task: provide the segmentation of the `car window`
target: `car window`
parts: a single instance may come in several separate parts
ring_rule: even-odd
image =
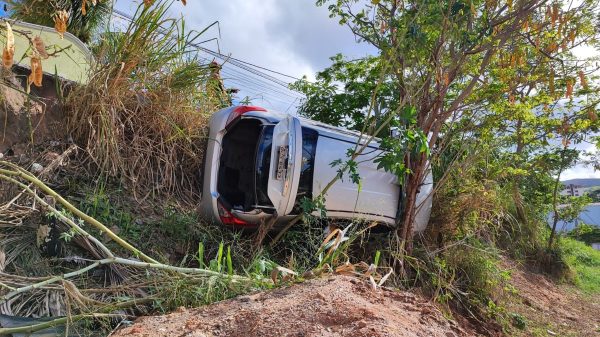
[[[256,159],[256,197],[257,205],[262,206],[273,206],[273,205],[268,196],[268,183],[270,164],[273,133],[274,125],[267,125],[263,127],[258,145]]]
[[[296,205],[304,197],[312,199],[314,165],[318,134],[319,133],[314,130],[302,127],[302,163],[299,186],[296,198]]]
[[[274,125],[266,125],[263,128],[257,150],[256,163],[256,195],[257,205],[265,207],[272,207],[273,205],[268,196],[268,182],[270,165],[272,141]],[[302,127],[302,153],[301,170],[296,201],[297,204],[303,197],[312,198],[312,193],[314,164],[318,133],[314,130]]]

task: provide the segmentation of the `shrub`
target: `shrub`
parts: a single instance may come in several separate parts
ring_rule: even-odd
[[[596,226],[589,225],[581,223],[567,234],[571,238],[584,242],[589,245],[595,243],[600,242],[600,227]]]
[[[222,106],[210,97],[206,86],[210,81],[211,71],[207,65],[201,64],[189,45],[198,39],[201,33],[186,33],[182,19],[176,20],[167,17],[172,1],[158,1],[154,6],[147,8],[140,4],[132,22],[123,33],[105,33],[95,50],[96,60],[92,66],[89,84],[74,89],[67,99],[69,118],[69,127],[76,139],[87,151],[94,165],[105,174],[123,179],[129,186],[140,192],[193,194],[198,192],[200,187],[199,175],[209,114]]]
[[[499,314],[504,314],[503,308],[500,302],[506,290],[510,289],[508,282],[511,274],[501,268],[499,256],[496,250],[478,240],[470,239],[458,244],[450,245],[445,249],[432,252],[421,249],[413,261],[417,274],[417,282],[438,302],[456,305],[474,315],[482,315],[494,317]]]
[[[584,243],[570,238],[561,238],[559,244],[562,255],[565,262],[573,271],[573,283],[583,290],[588,293],[600,293],[600,251],[595,250]]]

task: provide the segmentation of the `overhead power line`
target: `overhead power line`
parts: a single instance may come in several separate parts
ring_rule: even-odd
[[[211,50],[196,43],[187,42],[186,46],[194,47],[212,56],[220,59],[239,68],[243,69],[255,75],[282,86],[291,91],[294,91],[289,88],[289,83],[254,68],[256,68],[296,80],[299,80],[299,78],[277,71],[235,58],[229,55],[227,55]],[[131,16],[117,9],[113,9],[114,13],[131,22],[134,20]]]
[[[227,62],[254,74],[261,77],[278,84],[289,89],[289,83],[281,80],[274,77],[252,68],[252,67],[248,66],[244,63],[230,57],[195,44],[190,44],[190,45]]]

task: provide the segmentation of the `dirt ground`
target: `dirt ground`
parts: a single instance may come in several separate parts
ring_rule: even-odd
[[[7,154],[7,152],[20,156],[32,141],[37,144],[46,140],[61,140],[67,138],[64,128],[66,118],[60,106],[56,91],[56,84],[52,76],[45,75],[42,89],[32,86],[31,91],[32,96],[28,98],[21,83],[17,77],[12,75],[5,78],[7,83],[0,85],[0,96],[2,103],[0,107],[0,153]],[[21,79],[23,74],[28,74],[30,71],[16,67],[15,72]]]
[[[338,276],[330,278],[318,279],[276,290],[244,296],[196,309],[183,309],[165,316],[143,317],[139,319],[131,326],[116,332],[112,337],[123,336],[151,337],[170,336],[208,337],[217,336],[247,337],[256,336],[439,336],[443,337],[476,336],[475,331],[459,326],[456,322],[449,320],[433,305],[425,299],[410,292],[401,292],[384,289],[373,290],[362,280],[345,276]]]
[[[361,280],[346,275],[313,280],[287,287],[240,297],[197,309],[182,309],[169,315],[139,318],[132,326],[121,329],[111,336],[131,336],[135,337],[166,336],[210,337],[217,336],[364,336],[481,336],[471,323],[462,317],[457,317],[460,323],[449,319],[436,307],[425,298],[414,293],[384,289],[372,290],[368,284]],[[523,270],[514,266],[507,266],[513,270],[511,282],[516,291],[512,303],[507,306],[507,312],[523,317],[526,322],[523,330],[510,326],[506,332],[510,336],[600,336],[600,296],[584,294],[571,286],[557,285],[542,275]],[[488,330],[484,335],[501,335],[499,331]]]
[[[517,289],[516,300],[506,308],[510,312],[518,313],[526,319],[525,329],[521,332],[514,330],[514,335],[527,336],[552,336],[575,337],[600,336],[600,294],[584,294],[573,286],[565,285],[557,285],[542,275],[515,268],[512,274],[512,285]]]

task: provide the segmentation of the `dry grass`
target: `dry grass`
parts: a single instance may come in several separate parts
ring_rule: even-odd
[[[96,50],[96,58],[88,84],[74,89],[68,97],[69,127],[76,139],[87,151],[95,167],[103,174],[119,178],[137,192],[161,194],[165,192],[188,196],[197,193],[200,187],[199,175],[209,114],[219,109],[223,100],[213,97],[219,93],[211,93],[207,86],[211,79],[209,66],[199,62],[196,55],[187,46],[199,37],[202,33],[186,33],[182,21],[167,18],[167,11],[172,1],[162,1],[149,8],[139,7],[134,20],[124,33],[105,33]]]
[[[269,286],[269,281],[262,273],[243,276],[235,274],[231,262],[227,262],[228,271],[223,268],[213,268],[213,261],[198,268],[163,264],[146,255],[126,240],[118,236],[102,223],[79,210],[29,172],[12,163],[0,160],[0,188],[12,185],[17,186],[16,197],[0,204],[0,313],[21,316],[67,316],[69,320],[53,319],[53,325],[71,324],[79,320],[93,318],[110,313],[115,318],[122,319],[131,314],[154,310],[171,310],[180,305],[197,305],[223,299],[256,287]],[[46,256],[40,244],[49,240],[58,244],[57,254],[53,257]],[[55,228],[60,235],[55,242],[52,233],[43,231],[44,228]],[[0,336],[14,332],[4,326],[0,330]],[[19,332],[33,332],[44,327],[35,325],[32,330]],[[73,330],[87,329],[84,323]],[[225,265],[225,258],[219,257],[219,263]],[[232,260],[227,249],[227,261]],[[81,335],[90,335],[88,330]]]

